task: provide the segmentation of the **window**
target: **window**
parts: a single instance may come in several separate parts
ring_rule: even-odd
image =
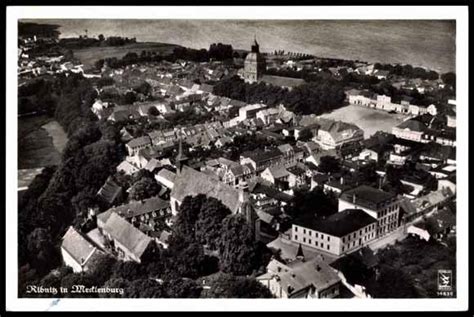
[[[330,241],[330,237],[328,235],[327,240],[328,241]]]
[[[318,242],[316,240],[315,242],[315,246],[318,246]]]
[[[306,238],[303,238],[303,242],[305,243],[306,242]]]
[[[294,240],[298,240],[298,236],[296,234],[294,237]]]
[[[321,235],[321,239],[324,239],[324,235],[322,233]]]
[[[342,240],[343,243],[345,243],[345,237],[343,237]]]
[[[327,248],[328,251],[330,249],[330,245],[328,243]]]
[[[298,230],[297,229],[299,228],[295,226],[294,228],[296,233]]]
[[[312,231],[310,229],[308,233],[309,233],[309,236],[311,236]]]
[[[321,244],[321,248],[324,248],[324,244],[322,242]]]
[[[310,240],[309,238],[308,243],[311,244],[312,242],[311,238]]]
[[[345,249],[343,245],[342,247],[342,252],[344,252],[344,248]]]
[[[316,238],[318,238],[318,233],[316,231],[316,235],[315,233]]]

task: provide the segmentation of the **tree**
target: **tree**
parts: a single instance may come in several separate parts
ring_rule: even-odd
[[[261,263],[259,263],[260,258],[258,252],[259,251],[254,239],[254,234],[245,217],[241,215],[229,215],[223,220],[222,231],[220,241],[220,263],[222,271],[235,274],[236,275],[247,275],[260,268]]]
[[[451,86],[455,89],[456,85],[456,74],[452,72],[448,72],[441,75],[441,78],[444,83]]]
[[[123,279],[133,280],[138,279],[144,277],[144,268],[139,264],[135,262],[131,261],[117,261],[111,268],[112,275],[110,276],[113,278],[125,278]]]
[[[95,281],[89,276],[83,273],[70,273],[62,278],[61,283],[61,287],[67,289],[67,293],[63,293],[64,297],[98,297],[98,294],[94,293],[77,292],[77,286],[83,286],[89,288],[96,285]]]
[[[111,276],[113,272],[111,269],[117,263],[116,259],[108,255],[102,255],[94,259],[90,266],[92,268],[88,271],[88,275],[94,280],[97,285],[101,285],[105,283]]]
[[[206,195],[199,195],[194,197],[188,196],[185,197],[180,207],[180,212],[177,217],[174,226],[174,230],[177,236],[194,240],[195,236],[195,224],[198,219],[200,210],[204,200],[206,199]]]
[[[123,294],[120,294],[121,289],[124,294],[124,290],[130,287],[130,281],[126,279],[122,278],[111,278],[105,282],[103,286],[104,288],[113,289],[118,289],[120,291],[119,292],[102,293],[99,293],[99,297],[104,298],[118,298],[123,297]]]
[[[165,288],[169,298],[199,298],[202,290],[202,287],[193,280],[185,278],[178,278],[169,280],[164,283],[164,288]]]
[[[130,193],[130,198],[136,200],[142,200],[155,196],[159,193],[160,189],[160,185],[157,183],[155,179],[151,179],[146,177],[147,178],[143,178],[135,183],[131,188]]]
[[[222,228],[222,222],[226,216],[231,214],[230,210],[225,206],[218,200],[213,198],[208,198],[203,200],[200,209],[196,223],[196,232],[195,232],[197,241],[210,247],[209,248],[214,250],[217,249],[219,239],[221,234]]]
[[[273,298],[273,296],[268,288],[263,285],[255,280],[251,278],[234,276],[231,274],[223,274],[221,273],[215,280],[211,282],[211,287],[207,293],[207,297],[214,298]]]
[[[160,111],[155,107],[150,107],[148,110],[148,115],[153,116],[158,116],[160,115]]]
[[[202,245],[188,238],[183,238],[182,236],[172,235],[169,240],[169,246],[165,253],[166,261],[166,274],[173,278],[185,277],[188,278],[195,278],[213,273],[218,269],[210,265],[212,262],[209,256],[205,255]]]
[[[310,129],[306,128],[299,133],[299,140],[303,141],[304,142],[311,140],[313,138],[313,134]]]
[[[336,158],[332,156],[322,156],[320,159],[320,163],[318,166],[318,170],[323,173],[336,173],[340,171],[340,161]]]
[[[304,220],[305,219],[313,219],[316,217],[326,217],[338,212],[338,202],[336,197],[330,192],[326,194],[322,187],[315,187],[312,191],[302,190],[295,190],[294,196],[292,204],[287,207],[286,211],[288,214],[296,219]],[[319,206],[316,208],[313,206]]]
[[[124,290],[123,298],[163,298],[167,297],[166,295],[166,291],[159,282],[151,279],[138,279],[130,282]]]
[[[35,269],[41,274],[43,274],[47,272],[56,265],[59,261],[59,256],[57,251],[53,243],[51,235],[47,229],[41,228],[36,228],[28,235],[27,242],[27,249],[29,253],[30,257],[30,263],[34,264]]]
[[[384,266],[376,279],[374,283],[369,283],[366,288],[369,294],[370,294],[375,298],[417,298],[418,295],[411,280],[403,270],[391,268],[387,266]]]

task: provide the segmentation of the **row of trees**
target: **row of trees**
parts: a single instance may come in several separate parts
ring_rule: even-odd
[[[214,87],[214,94],[240,100],[249,103],[263,103],[269,106],[276,106],[283,103],[289,110],[299,114],[315,114],[319,115],[323,113],[328,112],[343,106],[345,97],[343,86],[336,81],[316,81],[299,86],[294,88],[290,91],[284,88],[268,85],[262,82],[249,84],[245,82],[237,76],[219,81]]]
[[[136,43],[136,38],[132,38],[115,36],[111,36],[106,38],[104,35],[100,34],[97,38],[84,36],[80,36],[75,38],[64,38],[59,40],[59,45],[65,48],[70,49],[79,49],[88,47],[105,46],[122,46],[128,44]]]
[[[174,62],[178,60],[184,60],[196,62],[209,62],[210,60],[225,61],[230,60],[234,57],[239,57],[238,53],[234,52],[232,46],[220,43],[215,43],[210,45],[209,49],[195,49],[178,46],[173,49],[173,52],[166,55],[163,55],[154,51],[144,51],[139,55],[133,52],[126,54],[122,59],[114,58],[99,59],[95,64],[96,69],[101,69],[106,61],[107,65],[112,68],[118,68],[133,64],[148,62],[158,62],[165,61]]]
[[[435,71],[431,70],[427,70],[421,67],[414,67],[410,65],[405,65],[395,64],[397,65],[388,64],[374,63],[374,69],[381,70],[385,70],[389,71],[389,74],[392,75],[401,76],[405,78],[419,78],[425,80],[436,80],[439,78],[439,74]]]
[[[58,77],[58,89],[60,93],[56,107],[55,118],[68,133],[69,140],[63,152],[61,163],[54,171],[50,168],[45,170],[33,183],[42,186],[31,186],[20,203],[19,214],[19,265],[22,269],[19,273],[32,278],[40,277],[59,265],[60,259],[58,252],[60,239],[68,226],[72,224],[80,225],[85,219],[87,214],[87,208],[95,204],[96,193],[121,160],[124,154],[124,150],[119,140],[119,133],[111,123],[97,121],[89,110],[95,98],[95,92],[88,80],[79,75],[70,74],[69,76]]]

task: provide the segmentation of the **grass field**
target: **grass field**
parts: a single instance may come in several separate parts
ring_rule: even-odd
[[[60,161],[62,152],[67,142],[67,136],[60,125],[57,122],[46,116],[36,116],[32,117],[27,117],[19,118],[18,127],[18,175],[19,187],[27,187],[34,177],[40,172],[43,167],[51,165],[57,165]]]
[[[364,132],[364,137],[368,138],[376,132],[379,131],[391,132],[392,128],[400,123],[407,118],[405,115],[397,114],[393,114],[380,110],[371,109],[353,105],[348,105],[327,114],[321,115],[322,118],[344,121],[345,122],[352,123],[360,127]]]
[[[154,51],[166,54],[171,52],[178,45],[160,43],[145,42],[141,43],[137,43],[129,44],[122,46],[95,47],[91,47],[80,49],[73,50],[74,56],[81,61],[84,66],[85,70],[92,68],[97,60],[114,57],[121,58],[130,52],[134,52],[140,54],[143,50],[150,51]]]

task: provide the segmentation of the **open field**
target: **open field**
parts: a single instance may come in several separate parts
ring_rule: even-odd
[[[57,122],[46,116],[29,117],[19,118],[18,129],[18,187],[24,187],[28,186],[35,176],[40,173],[43,167],[51,165],[55,165],[59,163],[61,158],[61,154],[67,142],[67,136],[60,125]]]
[[[359,106],[349,105],[338,109],[330,113],[321,115],[322,118],[344,121],[345,122],[352,123],[360,127],[364,132],[364,138],[368,138],[378,131],[391,132],[392,128],[393,127],[399,124],[407,118],[407,116],[400,114],[393,114],[380,110],[371,109]]]
[[[141,43],[137,43],[129,44],[122,46],[93,47],[86,48],[73,50],[74,56],[82,62],[85,70],[89,69],[93,67],[95,62],[101,59],[114,57],[121,58],[130,52],[134,52],[140,54],[143,50],[150,51],[155,51],[161,53],[170,53],[178,45],[160,43],[145,42]]]

